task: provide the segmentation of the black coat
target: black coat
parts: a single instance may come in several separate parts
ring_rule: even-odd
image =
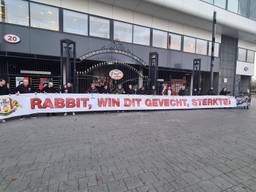
[[[135,94],[135,90],[133,89],[128,89],[126,92],[126,94],[131,94],[129,95]]]
[[[43,88],[42,92],[45,93],[57,93],[58,92],[54,87],[50,87],[46,86],[48,87]]]
[[[0,95],[9,95],[10,93],[9,88],[6,86],[2,86],[4,87],[0,87]]]
[[[15,92],[18,93],[19,92],[21,94],[30,93],[34,93],[34,89],[29,85],[26,87],[22,84],[17,87],[16,88]]]
[[[88,93],[99,93],[99,92],[97,88],[93,89],[90,88],[88,91]]]

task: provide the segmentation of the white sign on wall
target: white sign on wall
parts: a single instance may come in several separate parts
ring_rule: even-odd
[[[14,44],[16,44],[20,42],[21,40],[19,36],[12,34],[8,34],[4,35],[4,40],[9,43]]]
[[[243,62],[237,61],[236,74],[238,75],[253,76],[254,74],[254,64]]]

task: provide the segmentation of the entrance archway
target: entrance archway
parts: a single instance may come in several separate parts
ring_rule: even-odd
[[[79,92],[85,92],[89,87],[92,82],[99,81],[104,81],[104,84],[109,84],[113,90],[118,84],[122,84],[126,88],[130,83],[138,88],[142,86],[144,81],[148,78],[145,75],[146,65],[147,65],[145,61],[128,50],[124,49],[123,45],[115,42],[111,46],[107,47],[103,47],[100,49],[88,52],[80,57],[80,63],[77,67],[77,76],[79,87]],[[109,75],[109,71],[118,69],[123,73],[123,77],[119,80],[113,80]]]

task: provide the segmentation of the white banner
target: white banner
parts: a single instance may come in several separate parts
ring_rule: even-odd
[[[102,111],[118,111],[123,110],[127,111],[134,110],[160,110],[183,109],[194,109],[217,108],[230,108],[237,107],[237,103],[235,97],[227,96],[162,96],[140,95],[125,95],[103,94],[20,94],[22,95],[0,96],[0,120],[8,118],[27,115],[31,114],[50,113],[79,112]]]

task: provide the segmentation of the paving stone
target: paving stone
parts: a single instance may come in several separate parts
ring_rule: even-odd
[[[248,111],[234,110],[211,110],[150,112],[86,114],[65,117],[61,116],[41,117],[34,119],[28,118],[22,122],[18,120],[11,120],[4,124],[0,124],[0,191],[7,192],[84,192],[163,192],[256,192],[256,167],[255,162],[256,156],[255,107]]]

